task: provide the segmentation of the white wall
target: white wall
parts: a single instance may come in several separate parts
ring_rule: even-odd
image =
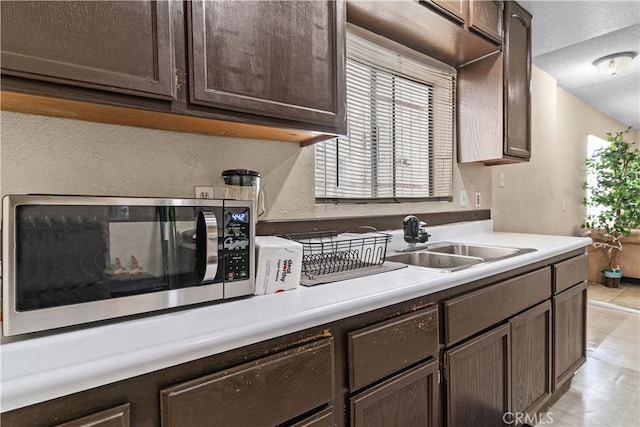
[[[499,231],[505,231],[563,235],[577,235],[584,216],[582,185],[585,179],[585,161],[587,153],[587,136],[591,134],[604,138],[606,133],[626,130],[626,126],[595,109],[558,86],[552,76],[534,67],[532,78],[532,160],[526,164],[493,167],[492,187],[494,228]],[[638,133],[637,130],[630,132],[628,140],[638,142]],[[499,187],[499,175],[502,171],[505,175],[505,187]]]
[[[193,185],[222,185],[220,175],[223,170],[233,168],[247,168],[262,172],[262,182],[267,194],[266,219],[335,217],[460,210],[457,195],[452,203],[413,203],[366,205],[316,205],[314,197],[314,146],[301,148],[292,143],[234,139],[112,125],[7,112],[2,112],[0,133],[0,190],[3,195],[31,193],[175,197],[193,197]],[[470,196],[477,190],[483,194],[483,209],[491,207],[491,169],[478,165],[464,165],[454,168],[454,194],[464,187]]]

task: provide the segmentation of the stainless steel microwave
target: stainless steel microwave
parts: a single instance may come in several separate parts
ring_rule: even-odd
[[[217,300],[246,296],[254,294],[254,209],[252,201],[199,199],[169,199],[36,195],[10,195],[3,198],[2,299],[3,334],[8,336],[40,331]]]

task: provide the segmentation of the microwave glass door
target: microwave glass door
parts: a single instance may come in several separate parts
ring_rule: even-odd
[[[198,217],[202,211],[215,216],[217,224],[223,224],[223,211],[221,207],[106,205],[101,206],[63,205],[24,205],[16,207],[15,263],[16,307],[18,311],[32,310],[197,286],[203,284],[202,268],[198,268],[196,252],[198,248],[196,234]],[[223,268],[216,268],[204,282],[222,282]],[[213,258],[223,258],[221,240],[215,236]]]

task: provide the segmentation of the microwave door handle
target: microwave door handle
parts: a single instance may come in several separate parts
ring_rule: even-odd
[[[198,264],[198,271],[202,282],[214,280],[218,269],[218,231],[217,220],[213,212],[205,211],[199,213],[196,231],[196,261]]]

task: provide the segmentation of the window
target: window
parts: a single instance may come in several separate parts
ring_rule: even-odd
[[[452,191],[455,83],[455,70],[443,65],[433,66],[435,61],[414,52],[400,54],[349,33],[347,43],[347,106],[348,136],[316,144],[316,198],[320,201],[362,201],[451,200]]]
[[[588,135],[587,157],[592,157],[596,151],[602,149],[606,148],[609,144],[609,142],[596,136],[592,135]],[[599,215],[602,208],[597,208],[592,206],[588,206],[586,211],[587,216],[594,216]],[[587,182],[590,187],[597,186],[597,179],[595,175],[591,174],[587,174]],[[590,198],[590,194],[588,192],[585,197]]]

